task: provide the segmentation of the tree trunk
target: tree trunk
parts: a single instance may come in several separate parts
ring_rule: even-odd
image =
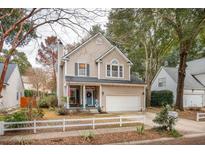
[[[53,74],[54,86],[54,90],[56,93],[56,81],[57,83],[56,75],[55,64],[53,62]]]
[[[5,78],[9,63],[10,59],[10,56],[8,56],[5,61],[4,64],[3,69],[1,74],[0,83],[0,98],[4,97],[1,95],[4,83]]]
[[[150,81],[147,82],[146,95],[146,101],[147,107],[150,107],[151,105],[151,85]]]
[[[178,74],[177,91],[176,104],[175,109],[178,109],[182,111],[184,110],[183,106],[183,102],[184,88],[184,84],[186,73],[186,65],[187,55],[190,48],[190,42],[191,41],[188,40],[180,42],[180,61],[178,70]]]

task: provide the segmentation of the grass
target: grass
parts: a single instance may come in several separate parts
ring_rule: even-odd
[[[55,110],[43,109],[44,115],[43,119],[47,120],[50,119],[55,119],[70,118],[74,119],[77,118],[88,118],[97,117],[95,118],[100,117],[109,117],[118,116],[135,115],[140,115],[143,113],[137,112],[131,112],[115,113],[107,113],[103,114],[95,113],[83,112],[79,112],[71,113],[67,115],[58,115],[58,114]]]
[[[0,121],[4,121],[5,116],[1,115],[0,116]]]

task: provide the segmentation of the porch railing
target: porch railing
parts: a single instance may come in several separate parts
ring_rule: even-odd
[[[29,130],[33,130],[33,134],[37,132],[37,130],[44,129],[56,128],[60,128],[63,130],[61,131],[66,131],[66,128],[79,127],[88,126],[94,129],[98,126],[118,125],[122,128],[123,124],[140,123],[144,124],[145,120],[145,116],[143,115],[137,115],[135,116],[124,116],[112,117],[92,118],[72,119],[67,119],[47,120],[35,120],[31,121],[15,122],[8,122],[0,121],[0,135],[4,135],[5,132],[10,131]]]

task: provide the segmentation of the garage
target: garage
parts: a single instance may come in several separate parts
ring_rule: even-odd
[[[141,108],[140,97],[138,96],[106,96],[106,111],[108,112],[125,111],[140,111],[142,107]]]
[[[184,107],[202,107],[203,105],[202,106],[203,102],[203,96],[201,95],[194,94],[196,95],[186,94],[188,95],[184,95]]]

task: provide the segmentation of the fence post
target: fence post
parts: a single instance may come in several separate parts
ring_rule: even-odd
[[[196,121],[199,121],[199,113],[197,113],[197,116]]]
[[[92,128],[95,129],[95,118],[93,118],[92,123]]]
[[[34,130],[34,135],[36,132],[36,119],[33,120]]]
[[[0,135],[4,135],[4,121],[0,121]]]
[[[122,127],[122,117],[120,115],[120,127]]]
[[[63,132],[65,132],[65,127],[66,119],[63,119]]]

